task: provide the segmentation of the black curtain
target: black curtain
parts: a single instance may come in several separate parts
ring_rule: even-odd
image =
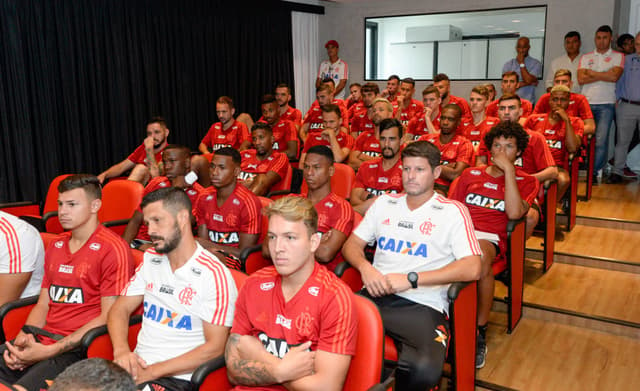
[[[195,150],[211,123],[215,122],[215,99],[224,94],[234,99],[237,111],[258,115],[261,95],[271,91],[278,82],[293,84],[292,45],[290,11],[283,1],[266,1],[261,2],[202,0],[0,0],[0,202],[42,199],[52,178],[62,173],[84,172],[97,173],[122,160],[140,144],[145,136],[145,121],[152,116],[161,115],[167,119],[170,130],[169,142],[186,145]]]

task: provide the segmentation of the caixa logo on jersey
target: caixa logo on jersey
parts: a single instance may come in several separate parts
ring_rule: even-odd
[[[81,288],[75,287],[68,287],[56,285],[50,285],[49,289],[49,293],[51,301],[55,303],[70,304],[83,304],[84,302],[83,292]]]
[[[504,200],[496,199],[473,193],[469,193],[465,198],[465,204],[472,205],[488,209],[496,210],[501,212],[505,212],[505,204]]]
[[[373,196],[378,196],[389,193],[390,194],[395,194],[398,192],[395,190],[386,190],[382,189],[380,190],[368,187],[367,186],[366,191],[369,193],[375,195]]]
[[[412,242],[400,239],[392,238],[388,238],[384,236],[380,236],[377,243],[378,249],[391,252],[426,258],[427,256],[427,247],[426,243]]]
[[[239,236],[237,232],[225,232],[209,231],[209,236],[211,241],[215,243],[226,244],[234,244],[239,243]]]
[[[143,306],[144,309],[143,316],[151,321],[153,321],[171,328],[187,330],[192,330],[192,323],[190,315],[183,315],[172,311],[159,305],[154,304],[150,304],[146,301],[144,301]]]
[[[283,358],[289,350],[291,346],[292,347],[298,345],[289,345],[286,341],[282,339],[272,338],[263,332],[258,334],[258,338],[262,343],[265,349],[271,354],[279,358]],[[308,348],[307,351],[311,351]]]
[[[239,179],[245,181],[243,180],[248,180],[253,178],[256,174],[255,173],[243,172],[245,171],[241,172],[240,173],[238,176]]]

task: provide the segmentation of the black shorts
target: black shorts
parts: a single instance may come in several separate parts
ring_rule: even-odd
[[[138,390],[149,391],[195,391],[196,389],[193,383],[189,381],[184,380],[171,377],[163,377],[154,380],[142,383],[137,386]]]

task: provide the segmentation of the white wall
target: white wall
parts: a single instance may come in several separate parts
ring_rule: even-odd
[[[582,38],[582,52],[592,51],[594,47],[593,36],[598,26],[605,24],[614,25],[614,11],[616,0],[603,0],[598,2],[586,0],[510,0],[485,0],[481,5],[471,0],[451,0],[445,1],[403,0],[365,1],[356,0],[346,1],[339,3],[324,3],[325,14],[320,17],[319,34],[320,42],[325,42],[330,39],[336,39],[340,44],[340,57],[349,64],[350,82],[362,82],[364,77],[364,18],[394,15],[403,15],[436,12],[448,12],[534,5],[547,5],[547,13],[545,55],[546,64],[550,65],[552,59],[563,53],[563,38],[565,33],[572,30],[580,31]],[[452,93],[459,96],[468,97],[472,87],[480,82],[473,81],[452,82]],[[416,91],[420,91],[430,82],[417,82]],[[537,93],[539,97],[544,91],[544,83],[541,79]],[[326,51],[321,47],[320,58],[326,58]],[[499,82],[494,83],[499,90]]]

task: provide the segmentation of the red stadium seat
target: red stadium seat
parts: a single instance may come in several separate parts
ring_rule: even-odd
[[[291,193],[291,186],[293,174],[293,170],[290,163],[287,166],[287,172],[282,180],[272,186],[268,194],[265,196],[274,200],[282,197]]]
[[[102,206],[98,213],[99,220],[105,226],[116,232],[121,237],[128,223],[141,202],[144,189],[143,185],[137,182],[128,180],[113,180],[103,187],[102,202]]]
[[[46,250],[50,243],[58,237],[58,234],[54,234],[45,232],[41,232],[40,235],[43,242],[44,249]]]
[[[543,183],[544,201],[542,206],[543,232],[543,272],[547,272],[553,263],[555,244],[556,213],[557,195],[557,180],[548,180]]]
[[[588,201],[592,198],[593,178],[594,169],[595,153],[595,139],[594,135],[589,135],[585,137],[583,135],[583,142],[586,153],[584,160],[585,167],[587,172],[585,194],[578,197],[582,201]]]
[[[331,190],[339,196],[348,200],[350,197],[352,188],[356,178],[355,171],[348,165],[341,163],[334,163],[335,172],[331,179]],[[307,194],[308,190],[306,182],[303,180],[301,188],[301,194]]]
[[[0,341],[2,342],[11,340],[15,338],[24,324],[31,310],[37,302],[39,296],[32,296],[7,303],[0,307],[0,323],[2,327],[0,331]]]
[[[64,174],[53,179],[49,186],[48,190],[41,214],[38,214],[38,210],[37,205],[33,204],[30,208],[27,203],[19,203],[21,206],[17,204],[4,204],[2,209],[9,213],[16,214],[26,221],[38,228],[40,232],[61,233],[64,231],[57,218],[58,210],[58,186],[60,182],[71,174]]]
[[[365,391],[378,384],[381,380],[383,367],[383,342],[384,332],[381,318],[375,304],[363,297],[354,295],[354,302],[358,315],[358,334],[355,354],[352,359],[343,390],[354,391]],[[227,378],[225,363],[223,357],[219,357],[204,364],[194,372],[191,381],[201,390],[230,390],[232,387]],[[394,379],[390,378],[385,381],[384,390],[393,383]]]
[[[137,268],[143,261],[144,256],[144,252],[136,249],[131,249],[135,263],[135,267]]]
[[[577,198],[579,175],[579,165],[577,155],[571,154],[569,157],[569,165],[570,185],[565,195],[568,199],[568,207],[565,212],[567,217],[566,231],[570,232],[574,227],[576,223],[577,207]],[[591,180],[593,179],[593,175],[591,175]]]

